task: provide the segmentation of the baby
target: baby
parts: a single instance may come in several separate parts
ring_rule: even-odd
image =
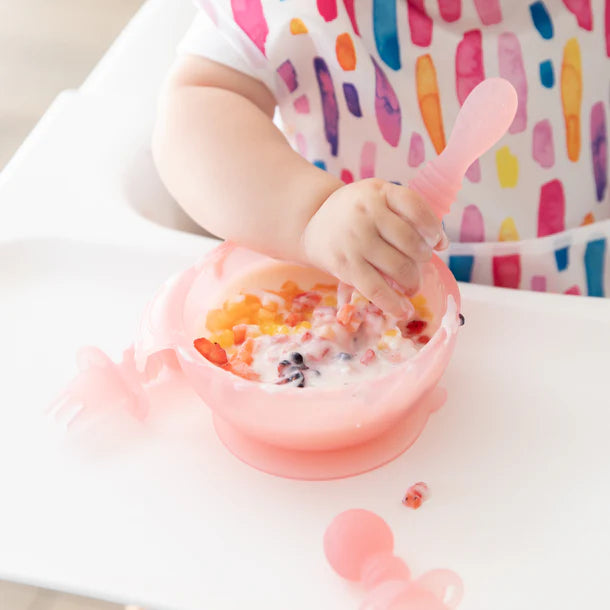
[[[414,295],[420,283],[420,265],[438,251],[458,280],[551,292],[605,296],[610,289],[610,200],[607,187],[607,111],[610,77],[610,2],[596,0],[199,0],[200,12],[181,45],[180,56],[168,80],[154,136],[154,154],[163,181],[187,213],[210,232],[276,257],[319,266],[357,289],[380,308],[398,316],[410,311],[409,301],[391,286],[398,284],[406,295]],[[421,164],[441,152],[461,104],[478,82],[495,75],[508,79],[519,93],[518,111],[508,133],[489,153],[470,167],[462,190],[443,226],[425,202],[405,186]]]

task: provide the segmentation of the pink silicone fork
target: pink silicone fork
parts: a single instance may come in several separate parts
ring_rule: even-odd
[[[473,89],[465,101],[457,117],[447,145],[440,155],[427,163],[409,183],[409,187],[421,194],[441,219],[447,214],[460,188],[465,174],[472,163],[488,150],[506,133],[516,113],[518,100],[516,91],[508,81],[500,78],[488,78]]]

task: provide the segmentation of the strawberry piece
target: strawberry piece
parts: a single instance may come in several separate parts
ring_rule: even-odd
[[[246,340],[247,330],[247,326],[243,324],[233,326],[234,341],[235,345],[240,345]]]
[[[243,363],[248,366],[252,364],[253,360],[254,341],[252,338],[248,338],[240,347],[236,353],[232,358],[232,362],[239,361]]]
[[[423,482],[418,482],[410,487],[407,491],[402,501],[403,505],[413,509],[418,509],[424,501],[428,499],[429,495],[429,487]]]
[[[371,362],[375,360],[376,356],[375,352],[371,349],[367,349],[360,361],[362,364],[366,366],[370,364]]]
[[[301,338],[302,342],[306,342],[311,340],[313,337],[312,333],[308,331],[306,331],[302,336]]]
[[[214,364],[221,366],[227,364],[228,360],[226,352],[221,346],[216,343],[213,343],[205,338],[199,338],[194,341],[194,346],[201,355]]]
[[[403,338],[411,338],[420,334],[425,330],[427,326],[427,322],[423,320],[412,320],[408,322],[401,319],[397,324]]]
[[[300,313],[295,312],[297,311],[293,311],[286,316],[285,321],[285,322],[288,326],[293,327],[295,326],[304,320],[303,315]]]
[[[297,313],[310,312],[321,302],[322,298],[318,293],[309,291],[298,294],[295,296],[292,302],[292,311]]]
[[[417,338],[417,343],[423,345],[427,344],[430,340],[430,337],[426,335],[421,335],[421,336]]]
[[[228,364],[227,370],[240,377],[247,380],[256,381],[260,380],[260,376],[254,371],[246,364],[242,361],[238,360],[233,360]]]

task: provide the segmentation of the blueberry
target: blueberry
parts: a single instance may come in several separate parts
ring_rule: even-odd
[[[304,362],[303,355],[298,352],[294,352],[290,354],[289,358],[291,362],[297,365],[302,365]]]
[[[465,323],[465,319],[464,317],[460,312],[459,316],[460,326],[463,326]]]
[[[297,370],[288,377],[287,380],[289,382],[295,382],[296,387],[305,387],[305,379],[304,375],[302,371]]]
[[[353,358],[353,355],[346,352],[339,352],[337,356],[338,359],[343,361],[350,360]]]

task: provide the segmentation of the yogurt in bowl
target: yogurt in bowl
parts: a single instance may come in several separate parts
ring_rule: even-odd
[[[369,470],[399,455],[418,437],[429,415],[443,403],[442,392],[434,391],[453,350],[459,324],[459,290],[449,269],[436,257],[424,267],[421,293],[413,300],[417,317],[404,322],[383,314],[350,289],[319,270],[281,262],[226,242],[214,250],[199,264],[168,283],[149,306],[136,347],[136,360],[143,365],[150,354],[166,349],[173,350],[188,381],[212,411],[218,433],[230,450],[247,463],[274,474],[309,479],[335,478]]]

